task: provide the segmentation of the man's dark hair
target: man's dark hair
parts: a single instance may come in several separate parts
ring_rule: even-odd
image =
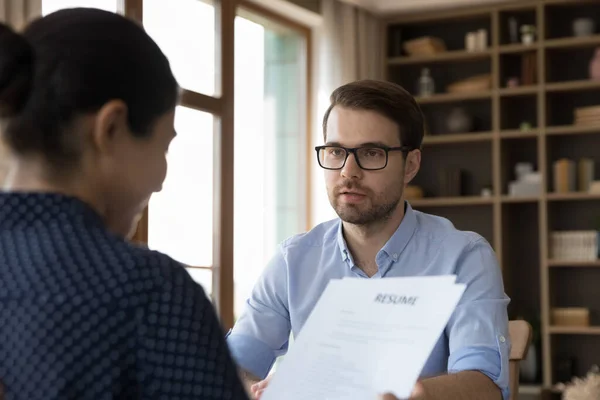
[[[109,101],[118,99],[127,104],[129,126],[135,136],[142,137],[149,135],[156,119],[173,108],[177,104],[179,88],[168,61],[157,45],[137,23],[120,15],[96,9],[74,8],[59,11],[33,21],[21,35],[5,25],[0,23],[0,117],[3,123],[3,138],[16,153],[43,155],[53,165],[71,164],[78,156],[73,134],[67,129],[77,116],[96,111]]]
[[[372,110],[390,119],[398,125],[401,145],[407,146],[412,150],[421,148],[424,131],[424,120],[422,112],[412,95],[399,85],[391,82],[374,80],[360,80],[342,86],[333,91],[330,98],[330,105],[324,116],[323,123],[324,138],[326,136],[326,129],[328,118],[332,109],[337,106],[360,110]]]

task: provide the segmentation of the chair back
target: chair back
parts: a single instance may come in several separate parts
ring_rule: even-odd
[[[518,400],[520,367],[520,361],[526,358],[528,350],[532,340],[532,327],[527,321],[521,320],[509,321],[509,332],[511,344],[511,350],[509,359],[510,377],[510,400]]]

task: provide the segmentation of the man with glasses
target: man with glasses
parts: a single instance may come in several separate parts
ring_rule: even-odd
[[[509,374],[508,363],[509,349],[507,307],[509,300],[504,291],[501,273],[492,247],[478,233],[458,231],[448,220],[416,211],[404,199],[404,190],[420,168],[424,120],[421,111],[412,96],[397,84],[378,81],[357,81],[336,89],[331,96],[331,104],[324,117],[323,126],[325,145],[316,147],[317,162],[324,170],[328,197],[339,218],[319,225],[310,231],[284,241],[255,286],[243,312],[227,339],[234,358],[247,377],[265,380],[276,358],[286,353],[291,333],[297,335],[329,281],[346,277],[377,279],[389,277],[456,274],[458,282],[467,284],[465,293],[428,359],[415,392],[415,398],[432,399],[508,399]],[[252,386],[252,393],[258,398],[268,383],[264,380]],[[398,363],[404,362],[399,354]]]

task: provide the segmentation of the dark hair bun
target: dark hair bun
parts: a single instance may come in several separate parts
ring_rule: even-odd
[[[33,51],[32,47],[24,37],[6,25],[0,23],[0,117],[10,117],[19,113],[26,103],[30,93],[33,77]]]

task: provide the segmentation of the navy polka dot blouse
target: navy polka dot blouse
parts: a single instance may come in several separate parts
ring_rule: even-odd
[[[5,400],[108,399],[247,399],[246,395],[228,351],[223,332],[210,302],[204,292],[178,263],[165,255],[132,245],[108,232],[98,214],[80,200],[56,194],[2,193],[0,197],[0,374]]]

